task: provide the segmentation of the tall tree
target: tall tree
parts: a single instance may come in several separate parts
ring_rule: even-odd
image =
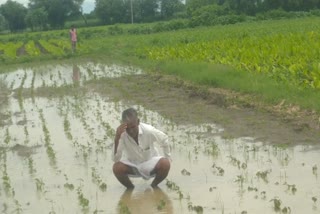
[[[125,6],[127,4],[122,0],[96,0],[96,2],[95,11],[98,18],[106,24],[111,24],[120,23],[125,21],[126,14],[128,10],[127,10]]]
[[[160,0],[160,13],[162,18],[164,19],[171,18],[174,14],[183,10],[184,9],[184,5],[181,0]]]
[[[186,4],[187,14],[191,17],[193,12],[194,12],[200,8],[204,6],[210,5],[215,3],[217,1],[215,0],[186,0]]]
[[[25,17],[27,13],[27,8],[25,7],[21,4],[11,0],[8,0],[6,3],[0,6],[0,12],[6,20],[8,24],[8,26],[11,32],[12,32],[24,29],[26,27],[25,18]]]
[[[36,30],[37,29],[41,30],[45,29],[48,22],[48,14],[45,10],[44,8],[38,8],[36,9],[32,9],[34,10],[29,9],[25,19],[27,24],[32,30]]]
[[[7,22],[4,16],[3,15],[2,16],[0,12],[0,31],[7,29]]]
[[[71,13],[75,13],[79,12],[82,4],[84,0],[29,0],[29,8],[32,9],[44,8],[48,15],[48,21],[51,26],[52,27],[56,28],[61,27],[63,27],[65,22],[67,18]]]

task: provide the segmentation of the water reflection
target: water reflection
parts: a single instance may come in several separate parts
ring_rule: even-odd
[[[152,189],[151,187],[141,191],[131,190],[126,190],[122,195],[119,201],[117,209],[117,213],[125,213],[140,214],[161,213],[172,214],[173,210],[172,203],[168,196],[162,189],[158,188]]]
[[[72,79],[75,86],[78,86],[79,85],[80,77],[80,68],[75,64],[73,64],[73,72]]]

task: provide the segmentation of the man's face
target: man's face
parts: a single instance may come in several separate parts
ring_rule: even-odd
[[[132,137],[132,138],[136,138],[138,136],[139,132],[139,119],[137,118],[128,118],[130,119],[125,121],[125,122],[127,125],[126,131],[128,135]]]

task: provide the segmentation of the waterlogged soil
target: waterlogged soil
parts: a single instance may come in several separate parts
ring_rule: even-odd
[[[151,75],[135,68],[118,65],[80,62],[76,64],[61,64],[24,67],[0,75],[1,84],[6,83],[9,91],[6,95],[7,102],[1,102],[0,145],[0,209],[2,213],[134,213],[140,214],[161,213],[310,213],[320,213],[320,185],[318,174],[320,147],[318,133],[296,121],[289,121],[270,113],[251,108],[240,108],[229,104],[221,94],[213,94],[203,99],[203,92],[193,87],[186,86],[177,80],[157,75]],[[129,191],[119,184],[112,173],[111,151],[115,130],[119,123],[121,112],[125,109],[132,106],[138,109],[141,121],[152,125],[168,134],[172,149],[172,165],[168,178],[155,189],[150,187],[151,180],[133,179],[136,189]]]

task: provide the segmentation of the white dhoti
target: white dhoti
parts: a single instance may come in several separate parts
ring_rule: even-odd
[[[164,157],[160,156],[155,156],[157,157],[152,157],[151,159],[141,163],[137,164],[135,164],[127,160],[120,160],[120,162],[133,168],[134,174],[128,176],[130,177],[141,177],[147,180],[155,176],[155,174],[151,175],[151,171],[153,170],[160,159]]]

